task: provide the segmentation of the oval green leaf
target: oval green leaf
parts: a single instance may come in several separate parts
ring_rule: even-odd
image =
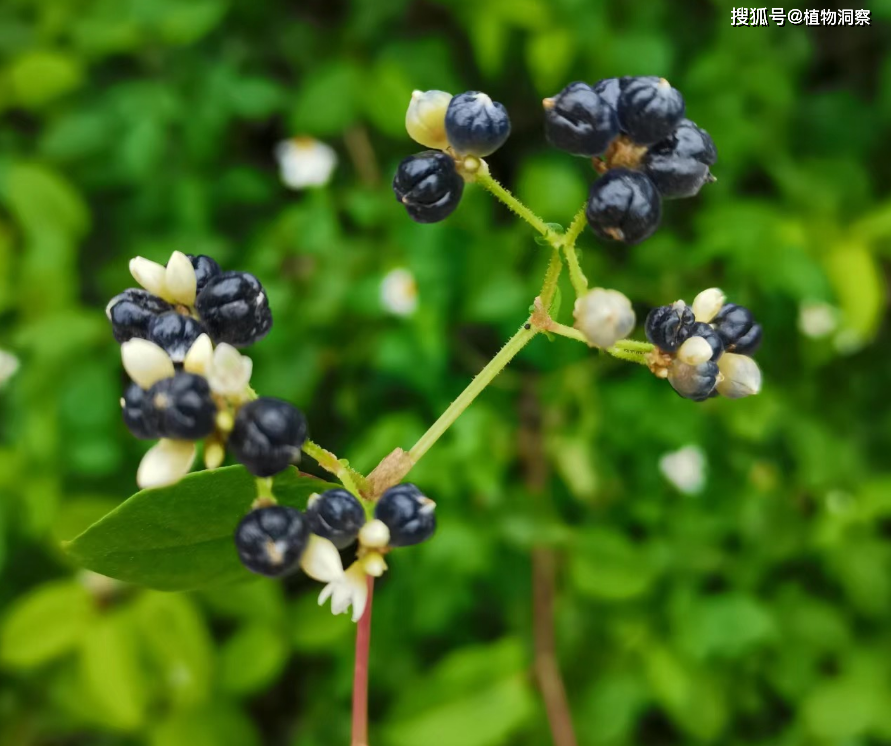
[[[247,572],[238,561],[232,538],[234,530],[256,496],[255,479],[240,465],[191,474],[173,486],[141,491],[110,512],[73,540],[64,544],[65,550],[76,563],[93,571],[127,582],[167,591],[196,589],[246,578]],[[280,504],[304,509],[309,495],[336,486],[292,469],[276,477],[273,490]]]

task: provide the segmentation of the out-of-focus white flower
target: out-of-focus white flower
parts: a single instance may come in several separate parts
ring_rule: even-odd
[[[418,292],[417,285],[414,275],[406,268],[397,268],[390,271],[383,279],[381,285],[381,301],[384,308],[391,313],[401,316],[408,316],[414,313],[418,304]]]
[[[186,355],[183,362],[183,367],[186,372],[206,377],[212,366],[214,350],[212,342],[209,336],[205,333],[200,335],[193,343]]]
[[[190,471],[196,455],[196,447],[194,442],[162,439],[145,454],[137,470],[137,484],[141,489],[156,488],[176,483]]]
[[[388,568],[387,564],[383,556],[380,552],[369,552],[361,560],[362,565],[366,574],[373,577],[381,577]]]
[[[239,352],[236,348],[226,343],[222,343],[214,349],[211,366],[206,373],[209,384],[213,392],[225,396],[238,396],[244,393],[249,384],[252,372],[252,360]]]
[[[450,93],[438,90],[421,91],[414,90],[406,114],[405,125],[408,133],[412,139],[428,148],[443,150],[449,145],[445,130],[445,114],[452,97]]]
[[[166,283],[166,268],[162,265],[153,261],[138,256],[130,260],[129,267],[132,276],[143,288],[154,295],[169,301],[173,300]]]
[[[19,359],[10,353],[0,350],[0,388],[16,373],[20,366]]]
[[[323,605],[330,597],[332,613],[339,614],[346,612],[351,605],[353,610],[352,617],[353,622],[359,622],[366,608],[368,597],[368,581],[366,572],[362,562],[357,560],[346,571],[340,579],[329,583],[322,590],[319,597],[319,605]]]
[[[687,339],[678,350],[677,356],[680,361],[688,365],[698,365],[711,359],[713,355],[713,350],[711,346],[705,338],[699,336],[695,336]]]
[[[104,600],[112,598],[115,594],[126,587],[126,584],[116,579],[87,570],[79,570],[75,575],[76,581],[90,593],[95,599]]]
[[[631,333],[635,324],[635,314],[628,298],[620,292],[612,289],[595,288],[577,299],[574,308],[575,325],[584,335],[589,345],[604,348],[612,346],[615,342]]]
[[[709,288],[699,293],[694,299],[692,307],[696,321],[710,323],[726,303],[726,295],[718,288]]]
[[[322,186],[328,183],[337,164],[337,153],[328,145],[310,137],[296,137],[280,142],[275,149],[275,156],[279,165],[281,179],[285,185],[292,189],[299,190],[309,187]]]
[[[134,338],[121,344],[121,351],[123,366],[131,379],[143,389],[147,389],[160,380],[174,376],[175,371],[173,363],[165,350],[156,344],[147,340]]]
[[[731,353],[724,353],[718,361],[718,367],[723,378],[718,381],[716,388],[721,395],[727,398],[736,399],[758,394],[761,390],[762,378],[760,369],[755,361],[750,357],[744,355]]]
[[[390,540],[390,533],[389,529],[385,523],[378,519],[373,519],[362,526],[359,532],[358,538],[361,545],[365,547],[377,549],[382,548],[387,546]]]
[[[166,266],[164,282],[168,293],[173,301],[189,306],[193,306],[196,300],[197,278],[193,265],[186,255],[178,251],[174,251]]]
[[[301,567],[306,574],[316,580],[326,583],[333,583],[339,581],[343,578],[344,572],[339,553],[334,544],[327,539],[311,534],[305,551],[301,558]]]
[[[810,303],[802,303],[799,308],[798,327],[801,333],[808,337],[817,339],[825,337],[831,334],[836,330],[839,320],[839,314],[837,309],[829,304],[820,302],[812,302]]]
[[[659,469],[665,478],[682,493],[691,495],[701,492],[705,484],[706,459],[704,453],[699,447],[691,445],[665,454],[659,459]]]

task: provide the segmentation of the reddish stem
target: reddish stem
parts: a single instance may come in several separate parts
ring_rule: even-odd
[[[368,746],[368,664],[370,645],[372,609],[374,586],[374,580],[373,576],[367,576],[368,596],[365,610],[357,626],[352,712],[352,733],[351,746]]]

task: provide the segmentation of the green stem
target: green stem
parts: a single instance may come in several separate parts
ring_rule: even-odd
[[[624,339],[616,342],[614,346],[620,349],[628,351],[646,353],[651,352],[655,346],[648,342],[629,339]]]
[[[553,250],[545,275],[540,295],[544,309],[549,309],[556,293],[557,284],[563,265],[561,256],[559,250],[555,247]]]
[[[564,246],[570,246],[574,248],[577,240],[587,224],[586,212],[585,211],[586,206],[583,205],[576,214],[566,231],[563,238],[564,242]]]
[[[477,375],[410,450],[409,455],[416,464],[457,419],[474,400],[539,331],[524,324],[508,341],[496,355]]]
[[[647,361],[643,353],[624,350],[616,346],[608,347],[603,350],[615,358],[642,365],[648,365]]]
[[[364,489],[367,485],[365,477],[333,454],[312,441],[307,439],[302,447],[303,452],[312,458],[324,469],[338,478],[352,492],[359,495],[359,488]]]
[[[572,327],[552,321],[550,325],[547,327],[546,331],[587,344],[589,344],[587,339],[582,332]]]
[[[576,251],[574,246],[570,244],[566,244],[563,248],[567,261],[570,279],[577,297],[581,297],[587,293],[588,289],[588,281],[581,269]]]
[[[492,177],[486,163],[481,161],[481,166],[475,177],[476,182],[488,191],[522,219],[524,220],[552,243],[556,239],[557,235],[545,222],[521,202],[508,190]]]

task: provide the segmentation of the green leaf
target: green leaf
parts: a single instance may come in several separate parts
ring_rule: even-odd
[[[647,592],[656,575],[657,568],[644,550],[630,542],[619,533],[606,529],[592,529],[579,538],[579,553],[574,556],[572,567],[572,576],[579,592],[592,597],[619,601],[635,597]]]
[[[246,578],[246,572],[237,559],[232,540],[233,531],[256,497],[255,479],[242,467],[234,466],[189,475],[174,486],[140,491],[64,547],[74,561],[87,568],[120,580],[163,590],[187,590]],[[281,504],[303,508],[310,494],[323,491],[334,486],[291,469],[275,479],[274,492]]]
[[[73,90],[82,84],[84,77],[83,66],[77,58],[60,52],[41,50],[33,50],[14,60],[7,72],[7,79],[17,103],[27,108],[39,107]]]
[[[13,668],[33,668],[62,655],[74,648],[93,620],[94,616],[91,599],[87,590],[78,584],[70,581],[48,583],[21,597],[13,604],[0,626],[0,664]]]
[[[153,729],[147,742],[152,746],[255,746],[260,743],[260,738],[249,718],[234,704],[223,700],[207,707],[176,714]]]
[[[288,644],[284,637],[275,627],[262,623],[247,625],[239,629],[225,643],[220,652],[220,662],[219,683],[223,690],[237,696],[251,694],[262,690],[271,684],[281,672],[288,658]]]

